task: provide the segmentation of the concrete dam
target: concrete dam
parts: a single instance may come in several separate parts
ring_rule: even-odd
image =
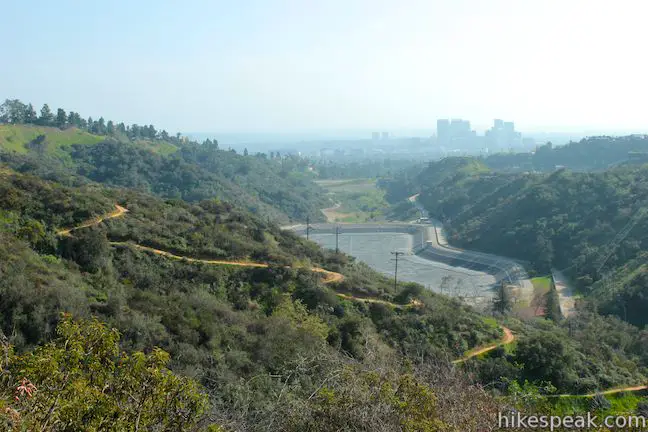
[[[448,245],[439,224],[393,223],[335,224],[322,223],[311,224],[310,237],[324,247],[334,248],[336,229],[339,229],[340,249],[354,256],[358,255],[356,246],[356,253],[349,252],[349,242],[358,239],[367,243],[368,239],[373,242],[363,248],[371,250],[362,252],[365,256],[373,250],[391,258],[385,246],[390,246],[415,256],[419,267],[428,263],[443,263],[450,267],[468,270],[464,274],[474,278],[477,272],[491,275],[490,282],[486,283],[488,290],[502,281],[523,288],[528,276],[521,263],[509,258],[494,255],[455,248]],[[390,242],[389,234],[409,235],[409,241],[384,245]],[[288,228],[301,235],[306,236],[306,225],[296,225]],[[481,296],[488,296],[483,289],[478,289],[475,283],[471,281],[475,291],[479,291]],[[377,269],[387,268],[382,261]],[[485,280],[483,277],[479,286],[483,288]]]

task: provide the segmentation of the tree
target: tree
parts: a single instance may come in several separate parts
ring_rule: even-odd
[[[81,127],[82,123],[80,115],[76,112],[70,111],[68,115],[68,122],[71,126],[78,127],[76,128]]]
[[[49,104],[44,104],[40,112],[40,116],[38,120],[39,125],[48,126],[52,125],[54,117],[48,105]]]
[[[58,108],[55,122],[56,126],[60,128],[64,128],[66,126],[67,122],[67,117],[66,113],[62,108]]]
[[[130,127],[130,131],[129,136],[131,139],[137,139],[139,138],[141,133],[141,129],[139,125],[136,124],[132,124]]]
[[[555,322],[559,322],[562,318],[561,308],[559,299],[559,295],[556,288],[555,284],[552,277],[551,286],[549,291],[546,296],[545,316]]]
[[[535,382],[549,381],[558,388],[570,388],[578,379],[575,370],[576,354],[572,346],[568,345],[568,341],[563,340],[562,336],[550,331],[536,331],[528,336],[520,339],[515,354],[515,360],[523,365],[523,375],[528,379]]]
[[[248,149],[246,148],[245,147],[243,155],[246,156],[248,156]]]
[[[289,321],[292,326],[297,329],[310,334],[315,337],[325,341],[328,335],[328,327],[326,323],[316,315],[309,314],[305,306],[298,300],[292,301],[289,294],[285,294],[279,304],[275,309],[273,313],[273,317],[283,318]]]
[[[548,239],[545,233],[541,232],[536,237],[535,242],[533,245],[533,249],[535,258],[534,262],[536,269],[542,273],[546,273],[550,271],[554,255],[552,241]]]
[[[11,100],[7,99],[0,107],[0,123],[11,123],[16,124],[25,122],[26,114],[28,107],[17,99]]]
[[[493,305],[495,311],[501,314],[507,314],[511,310],[513,306],[511,293],[510,288],[506,284],[504,280],[499,285]]]
[[[108,135],[114,135],[115,131],[115,127],[113,121],[108,121],[106,127],[106,131]]]
[[[105,119],[102,117],[101,116],[97,122],[96,132],[101,135],[105,135],[106,133],[106,128]]]
[[[77,262],[83,270],[88,272],[93,273],[106,266],[110,258],[111,249],[105,233],[99,229],[91,228],[81,230],[72,237],[68,238],[63,244],[63,255],[67,258],[71,259]]]
[[[37,122],[38,118],[34,108],[32,104],[28,104],[26,109],[25,111],[25,115],[24,122],[29,124],[33,124]]]
[[[73,321],[69,315],[65,315],[57,328],[57,339],[22,356],[14,356],[9,347],[4,347],[6,352],[2,384],[0,388],[0,404],[6,409],[0,410],[0,425],[3,430],[13,430],[13,426],[19,425],[18,430],[58,431],[63,430],[97,430],[114,431],[129,430],[194,431],[207,406],[207,398],[195,381],[173,374],[168,368],[169,354],[158,348],[147,354],[135,352],[130,355],[120,352],[119,341],[121,335],[114,329],[110,329],[95,319],[90,321]]]
[[[0,106],[0,124],[3,123],[8,123],[9,121],[9,117],[8,113],[9,109],[9,105],[8,105],[10,101],[8,99],[1,105]]]

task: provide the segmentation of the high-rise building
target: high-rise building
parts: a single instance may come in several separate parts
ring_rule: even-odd
[[[487,131],[485,135],[487,144],[491,147],[502,149],[515,147],[519,147],[521,144],[521,134],[515,131],[514,122],[505,122],[500,119],[495,119],[493,123],[493,127]]]
[[[470,122],[466,120],[454,118],[456,119],[437,119],[437,144],[442,147],[447,147],[452,149],[487,148],[491,151],[496,151],[499,149],[507,149],[522,146],[522,138],[520,133],[515,131],[514,122],[506,122],[501,119],[495,119],[492,128],[487,131],[483,136],[477,136],[476,131],[472,130]]]
[[[382,140],[388,140],[389,138],[389,133],[387,132],[382,132]]]
[[[372,132],[372,140],[374,141],[378,141],[380,138],[380,133],[378,132]]]
[[[476,131],[471,130],[470,121],[455,118],[450,120],[446,119],[441,119],[437,120],[437,143],[441,146],[451,146],[457,148],[472,146],[476,140]]]
[[[450,142],[451,138],[450,131],[450,124],[449,120],[445,119],[437,119],[437,140],[438,144],[442,146],[446,145]]]

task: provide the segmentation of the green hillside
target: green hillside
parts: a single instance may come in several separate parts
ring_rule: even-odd
[[[0,148],[10,151],[14,151],[20,153],[25,153],[37,149],[46,153],[53,153],[58,152],[64,147],[68,147],[74,144],[87,145],[95,144],[103,140],[103,137],[97,136],[73,127],[63,130],[54,127],[40,126],[24,124],[0,124]],[[38,136],[43,136],[45,141],[41,142],[38,141]]]
[[[62,155],[74,145],[91,145],[104,141],[105,137],[89,133],[72,126],[63,130],[54,127],[25,124],[0,124],[0,148],[9,151],[13,151],[24,154],[32,151]],[[138,139],[135,144],[155,153],[166,155],[176,152],[179,148],[168,142],[161,140],[154,140]],[[42,141],[37,138],[44,137]]]
[[[261,431],[346,430],[475,430],[475,424],[488,424],[489,414],[520,404],[520,391],[538,395],[534,413],[547,411],[545,392],[579,394],[645,382],[648,375],[648,337],[646,332],[613,318],[583,311],[574,318],[522,322],[496,314],[491,320],[456,299],[438,295],[413,282],[397,284],[346,255],[334,253],[279,227],[284,220],[322,219],[321,208],[333,205],[313,179],[308,161],[296,156],[253,155],[220,149],[216,141],[191,142],[147,126],[117,124],[103,119],[83,121],[74,113],[36,118],[17,101],[11,101],[4,131],[33,131],[43,137],[21,152],[0,148],[0,350],[0,427],[11,431],[15,424],[51,431],[45,418],[77,429],[104,422],[107,414],[118,424],[129,424],[134,416],[150,426],[159,415],[170,425],[159,430]],[[429,210],[448,218],[451,235],[484,250],[519,247],[519,254],[531,254],[535,266],[550,265],[547,243],[524,244],[529,232],[546,232],[555,245],[577,244],[554,255],[564,261],[580,247],[596,252],[596,235],[610,236],[613,230],[596,221],[610,216],[617,228],[639,207],[646,185],[644,171],[627,169],[600,175],[498,175],[471,158],[449,158],[389,184],[394,195],[408,196],[415,187]],[[65,141],[60,136],[76,127],[81,136],[100,137],[98,142]],[[348,193],[367,193],[369,182],[343,184]],[[636,251],[636,244],[609,261],[614,267]],[[532,225],[533,219],[557,211],[559,218]],[[147,399],[146,408],[133,403],[133,396]],[[465,414],[458,420],[450,408],[459,406]],[[627,278],[642,285],[640,270]],[[506,347],[495,348],[505,333],[509,339]],[[468,352],[479,354],[452,365]],[[58,405],[58,393],[67,401],[64,409]]]
[[[465,247],[513,257],[531,262],[530,271],[541,276],[548,274],[551,268],[562,269],[590,302],[592,307],[605,314],[611,314],[642,327],[646,325],[645,312],[646,302],[645,251],[648,247],[648,165],[618,166],[602,172],[574,172],[562,169],[547,173],[512,173],[492,172],[466,176],[466,158],[456,158],[452,163],[446,160],[432,163],[420,173],[406,173],[386,187],[401,186],[406,179],[410,188],[407,193],[417,190],[421,192],[419,200],[433,216],[445,222],[451,243]],[[638,138],[619,139],[613,142],[634,143]],[[448,174],[447,167],[454,167],[456,174]]]
[[[178,198],[194,202],[204,199],[218,198],[245,208],[265,218],[285,223],[293,221],[323,221],[325,216],[318,210],[331,204],[324,191],[313,182],[314,174],[310,172],[308,161],[297,156],[277,156],[238,154],[234,151],[220,149],[216,141],[206,140],[202,143],[193,142],[178,134],[172,136],[164,130],[158,131],[154,126],[126,125],[101,118],[84,120],[78,113],[58,109],[55,118],[44,106],[40,117],[36,116],[31,107],[17,100],[8,100],[0,106],[0,160],[20,171],[66,183],[77,184],[81,181],[91,181],[150,192],[166,198]]]
[[[486,324],[479,314],[453,300],[425,292],[421,287],[404,283],[395,292],[391,281],[343,256],[336,255],[226,203],[212,200],[191,204],[178,200],[165,200],[139,192],[104,188],[92,185],[74,189],[3,169],[0,178],[0,292],[0,330],[19,353],[51,339],[63,311],[77,318],[96,317],[120,331],[122,349],[149,352],[158,346],[171,354],[169,366],[175,373],[196,379],[210,397],[212,421],[236,418],[239,426],[271,422],[276,410],[290,408],[283,420],[300,425],[286,430],[303,430],[304,422],[315,422],[296,408],[305,404],[315,411],[323,400],[308,397],[318,390],[320,374],[347,367],[358,372],[382,367],[390,383],[406,372],[396,365],[385,366],[397,358],[454,358],[476,345],[498,338],[497,330]],[[174,260],[127,245],[148,245],[189,258],[241,259],[269,263],[269,268],[251,268]],[[128,214],[72,233],[68,238],[55,235],[58,228],[73,226],[113,210],[116,202],[128,207]],[[335,286],[324,285],[319,275],[308,270],[313,265],[344,273],[346,280]],[[276,394],[287,384],[270,376],[285,373],[295,374],[288,391],[289,403],[276,401]],[[383,300],[381,304],[352,300],[355,293]],[[332,382],[340,392],[361,391],[342,382]],[[251,391],[256,395],[250,406],[242,407]],[[404,307],[413,298],[418,298],[417,307]],[[337,291],[347,294],[346,298],[337,297]]]

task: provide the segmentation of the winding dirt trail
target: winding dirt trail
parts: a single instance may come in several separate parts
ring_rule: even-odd
[[[116,246],[130,247],[149,252],[172,259],[216,265],[226,265],[248,267],[267,268],[270,264],[246,261],[216,260],[211,260],[194,258],[176,255],[170,252],[129,242],[110,242],[111,245]],[[115,210],[111,212],[89,220],[77,226],[58,230],[56,234],[63,237],[70,236],[73,231],[98,225],[104,221],[109,219],[121,217],[128,213],[128,209],[115,203]],[[312,267],[311,271],[322,274],[323,282],[327,284],[341,282],[345,279],[342,274],[317,267]]]
[[[124,216],[128,211],[127,209],[119,205],[115,204],[115,210],[111,212],[106,214],[89,220],[77,226],[56,231],[56,234],[63,237],[70,236],[72,232],[79,229],[86,228],[97,225],[108,219],[116,218]]]
[[[504,346],[512,343],[515,341],[515,337],[510,329],[506,328],[508,327],[501,326],[504,333],[504,337],[500,341],[481,347],[477,347],[471,350],[463,357],[452,362],[453,364],[457,364],[465,362],[470,359],[485,353],[492,351],[501,346]]]
[[[121,247],[131,247],[176,260],[217,265],[226,265],[246,267],[268,268],[270,264],[257,262],[243,261],[217,260],[200,259],[176,255],[170,252],[129,242],[110,242],[111,245]],[[472,358],[491,351],[499,347],[513,343],[516,339],[511,330],[501,325],[504,335],[500,341],[472,349],[461,358],[454,360],[452,364],[461,364]],[[97,225],[108,219],[123,217],[129,210],[115,203],[115,210],[111,212],[85,222],[77,226],[56,231],[57,235],[65,237],[70,236],[73,231]],[[340,297],[345,299],[363,302],[385,304],[396,308],[417,307],[423,304],[415,298],[409,305],[401,305],[379,299],[358,297],[341,293],[335,293]],[[648,384],[630,387],[616,388],[584,395],[573,395],[569,394],[557,395],[553,397],[593,397],[598,394],[605,395],[610,395],[625,392],[648,390]],[[345,279],[343,274],[312,266],[311,271],[319,273],[323,276],[323,283],[328,284],[341,282]]]
[[[399,309],[409,308],[414,307],[420,307],[424,304],[419,300],[413,299],[407,304],[398,304],[385,300],[368,297],[359,297],[347,294],[341,293],[336,293],[337,296],[344,299],[367,303],[382,304]]]
[[[648,385],[641,385],[639,386],[631,386],[615,388],[607,390],[580,395],[576,394],[567,394],[551,395],[548,397],[568,398],[572,397],[583,398],[589,398],[594,397],[598,395],[604,395],[604,396],[617,394],[627,392],[634,392],[639,391],[648,390]]]

